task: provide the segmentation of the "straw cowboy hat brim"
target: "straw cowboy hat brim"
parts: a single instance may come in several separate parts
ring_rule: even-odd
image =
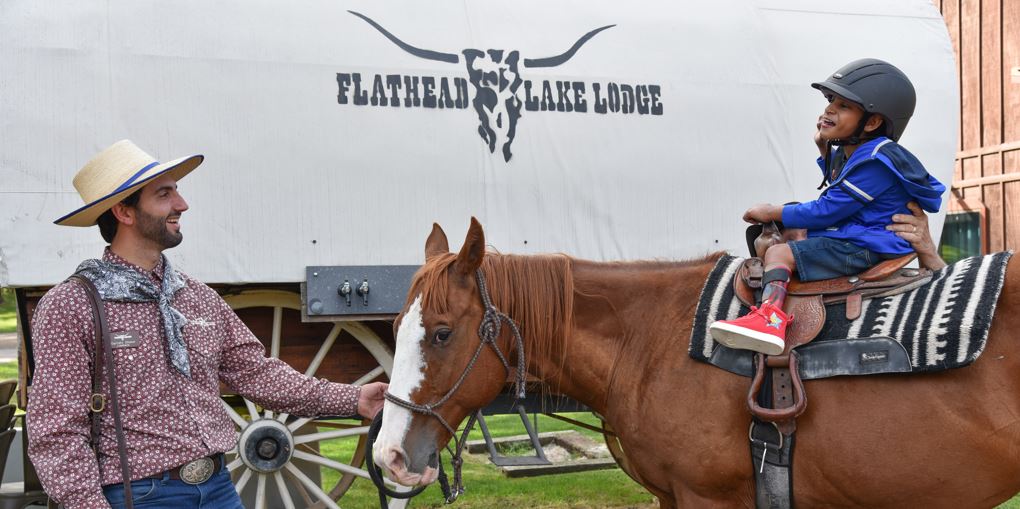
[[[141,150],[127,139],[116,143],[99,154],[83,167],[74,178],[74,185],[87,204],[56,220],[55,225],[86,227],[95,225],[102,214],[153,180],[163,175],[169,175],[177,182],[200,165],[204,159],[204,155],[194,155],[177,159],[166,163],[161,163]]]

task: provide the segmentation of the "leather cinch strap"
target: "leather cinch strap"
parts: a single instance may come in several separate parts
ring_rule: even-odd
[[[789,509],[793,507],[792,490],[792,462],[794,434],[785,435],[771,423],[752,420],[749,434],[752,463],[754,470],[756,493],[756,509]]]
[[[98,454],[100,426],[100,414],[105,408],[105,400],[101,393],[101,383],[104,364],[108,364],[107,377],[110,393],[110,405],[113,414],[124,488],[125,508],[133,509],[130,469],[128,463],[125,440],[119,407],[114,358],[110,341],[105,311],[101,297],[92,282],[84,277],[76,275],[70,277],[84,288],[89,297],[95,323],[96,335],[94,349],[95,353],[93,375],[92,394],[90,402],[91,431],[90,446]]]

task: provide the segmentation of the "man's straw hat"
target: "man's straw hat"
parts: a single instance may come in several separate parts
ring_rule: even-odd
[[[128,140],[121,140],[99,153],[80,170],[73,179],[73,183],[86,205],[56,220],[54,224],[84,227],[95,225],[100,215],[158,176],[167,174],[178,181],[200,165],[204,159],[204,155],[194,155],[178,159],[165,163],[161,163]]]

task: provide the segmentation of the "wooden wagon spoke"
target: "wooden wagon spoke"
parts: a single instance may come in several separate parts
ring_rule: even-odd
[[[239,457],[227,464],[227,467],[228,471],[232,472],[243,465],[243,460]]]
[[[315,444],[295,444],[295,450],[303,450],[316,455],[319,451],[312,446]]]
[[[295,509],[295,507],[281,472],[274,472],[272,475],[285,509]]]
[[[300,418],[295,421],[287,426],[289,430],[293,432],[300,428],[309,422],[313,420],[312,418]]]
[[[314,425],[320,428],[343,429],[349,429],[365,425],[361,423],[343,422],[338,422],[326,420],[318,420],[314,422]]]
[[[235,489],[240,495],[247,484],[253,474],[253,470],[245,468],[240,477],[235,484]]]
[[[314,376],[325,357],[334,344],[342,329],[339,325],[334,325],[329,334],[320,347],[305,373],[308,376]]]
[[[292,484],[296,489],[301,497],[303,502],[306,506],[310,506],[314,504],[314,502],[311,495],[302,483],[292,474],[287,470],[283,470],[277,473],[286,475],[289,477]]]
[[[279,306],[274,307],[273,324],[271,345],[270,354],[271,358],[279,358],[283,319],[283,307]]]
[[[373,380],[386,372],[382,366],[379,366],[374,369],[357,380],[352,383],[353,385],[360,386],[364,384]]]
[[[359,426],[359,427],[329,431],[299,435],[294,437],[294,444],[300,444],[316,441],[345,437],[368,433],[368,426]]]
[[[248,421],[246,420],[239,414],[225,401],[221,399],[221,404],[225,409],[228,415],[236,425],[243,429],[244,427],[248,425]]]
[[[270,410],[266,408],[263,415],[265,419],[269,419],[273,418],[273,412]]]
[[[266,509],[267,505],[266,496],[266,479],[267,475],[260,473],[257,476],[257,482],[255,500],[256,509]]]
[[[294,450],[294,458],[299,459],[313,463],[345,473],[350,474],[367,479],[371,479],[369,473],[365,470],[332,460],[316,454],[307,453],[299,450]],[[389,486],[396,489],[399,485],[394,482],[384,478],[384,482]]]
[[[280,413],[276,418],[276,420],[282,423],[285,423],[287,419],[290,415],[289,413]]]
[[[315,482],[310,479],[296,467],[295,467],[293,463],[288,463],[284,466],[291,474],[295,478],[318,498],[322,502],[328,507],[332,509],[340,509],[338,505],[333,501],[331,497],[320,488]]]
[[[248,411],[250,420],[253,421],[257,420],[259,417],[259,413],[254,403],[246,398],[244,398],[244,402]]]
[[[358,341],[362,346],[368,350],[384,369],[386,373],[392,373],[393,354],[382,339],[370,329],[366,326],[358,322],[345,322],[341,326]]]

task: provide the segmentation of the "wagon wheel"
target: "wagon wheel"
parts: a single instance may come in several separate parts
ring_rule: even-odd
[[[368,472],[360,468],[365,458],[364,448],[369,421],[354,424],[347,422],[325,419],[300,418],[259,408],[251,401],[243,399],[247,414],[240,413],[224,400],[222,405],[238,427],[238,446],[228,452],[228,467],[240,495],[254,486],[255,509],[265,509],[270,506],[267,484],[274,483],[280,503],[288,509],[297,507],[291,493],[298,493],[298,502],[311,509],[331,508],[338,509],[337,503],[358,476],[370,480]],[[334,323],[305,372],[309,376],[314,376],[341,333],[346,332],[358,341],[379,364],[352,383],[359,385],[372,381],[384,374],[388,376],[392,368],[393,356],[386,344],[372,330],[357,322]],[[233,309],[268,307],[273,309],[270,357],[279,358],[283,333],[284,309],[301,310],[301,303],[299,294],[277,290],[253,290],[223,297]],[[346,461],[337,461],[320,453],[320,444],[342,442],[348,445],[355,440],[354,451]],[[327,491],[301,469],[301,467],[320,468],[340,473],[338,481]],[[396,509],[404,508],[407,501],[394,499],[389,506]],[[386,481],[390,488],[402,491],[408,489]],[[293,460],[302,460],[300,466]]]
[[[610,453],[616,462],[625,473],[637,483],[644,485],[644,483],[639,475],[635,472],[626,455],[618,438],[615,434],[613,429],[606,420],[601,420],[603,429],[610,433],[603,433],[604,440]]]

